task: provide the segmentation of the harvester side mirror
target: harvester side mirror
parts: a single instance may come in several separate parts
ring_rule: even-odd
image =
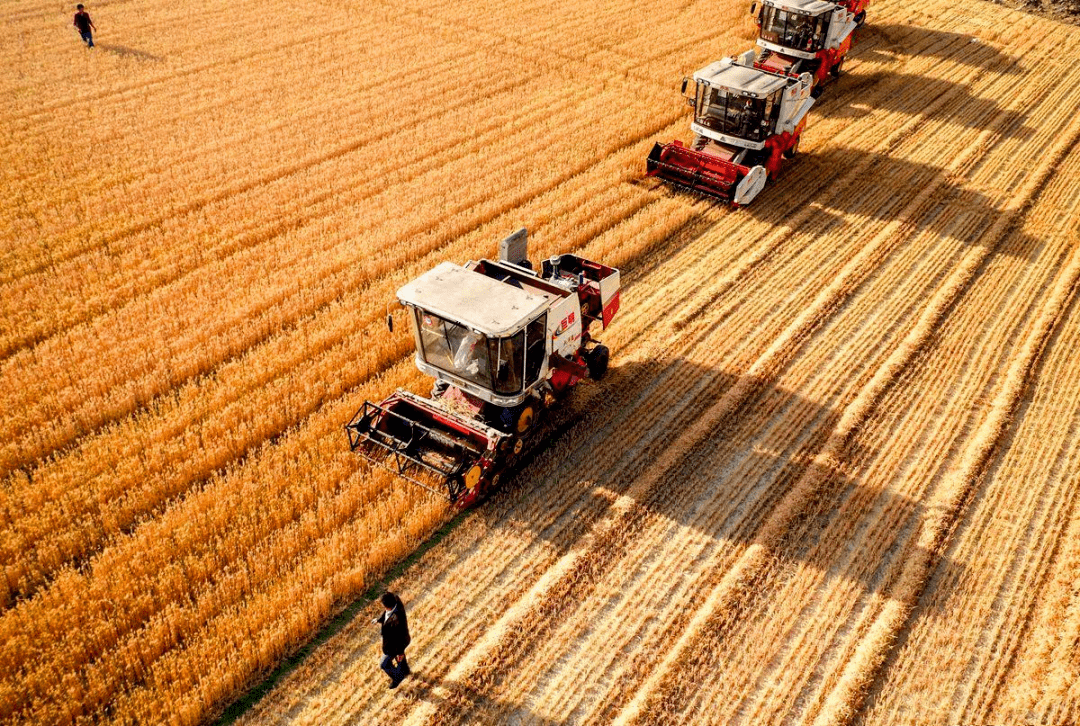
[[[684,96],[685,95],[689,80],[689,78],[685,76],[682,80],[681,88],[681,92]]]
[[[751,4],[750,13],[751,16],[755,16],[757,13],[757,3],[755,2]]]
[[[392,314],[388,312],[386,320],[387,321],[387,325],[389,332],[393,332],[393,319]]]

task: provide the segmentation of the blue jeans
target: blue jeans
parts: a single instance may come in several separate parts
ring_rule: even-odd
[[[387,655],[383,657],[380,666],[394,682],[399,682],[408,674],[409,670],[407,659],[403,656],[401,663],[397,666],[393,666],[393,660],[396,656]]]
[[[92,35],[92,31],[86,30],[88,31],[80,31],[81,39],[86,43],[88,47],[93,48],[94,46]]]

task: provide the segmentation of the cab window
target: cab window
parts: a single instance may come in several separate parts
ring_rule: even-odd
[[[546,314],[530,323],[526,330],[526,336],[525,379],[526,385],[530,385],[536,381],[540,374],[546,354],[546,341],[547,335]]]
[[[511,395],[522,391],[522,374],[524,369],[525,347],[525,331],[523,330],[510,337],[489,340],[490,354],[490,359],[494,364],[494,391],[501,395]]]

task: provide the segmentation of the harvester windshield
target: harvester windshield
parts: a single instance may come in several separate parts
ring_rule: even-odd
[[[415,309],[420,354],[425,362],[445,372],[500,395],[512,395],[522,391],[523,385],[533,383],[539,375],[543,361],[545,328],[545,318],[534,321],[525,329],[504,337],[490,337],[425,310]],[[528,358],[526,362],[527,341],[531,343]]]
[[[815,15],[790,8],[783,8],[768,4],[764,4],[760,17],[761,24],[760,39],[783,47],[812,53],[824,48],[827,38],[829,14],[825,13]]]
[[[698,124],[720,133],[757,142],[763,141],[770,135],[772,126],[779,111],[780,91],[773,93],[763,98],[753,95],[710,86],[704,83],[698,83],[695,119]]]

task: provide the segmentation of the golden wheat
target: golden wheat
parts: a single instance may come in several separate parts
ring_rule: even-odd
[[[624,268],[624,307],[604,340],[615,352],[610,380],[575,393],[550,444],[519,477],[394,582],[412,609],[417,679],[387,696],[365,617],[350,623],[244,717],[251,722],[597,722],[1014,720],[1016,713],[1065,722],[1077,718],[1077,577],[1078,381],[1075,359],[1079,70],[1041,50],[1071,45],[1077,30],[982,3],[875,3],[843,76],[815,106],[798,161],[747,210],[736,213],[643,180],[643,161],[653,141],[688,137],[677,81],[710,60],[747,48],[755,30],[742,1],[707,7],[628,0],[337,5],[128,3],[90,8],[100,29],[94,52],[79,46],[66,14],[19,0],[0,11],[16,41],[3,47],[0,180],[0,566],[0,721],[201,723],[222,710],[449,519],[445,503],[357,462],[341,428],[359,405],[401,386],[424,391],[407,334],[385,332],[384,309],[398,285],[439,262],[488,256],[508,229],[529,226],[534,260],[571,250]]]

